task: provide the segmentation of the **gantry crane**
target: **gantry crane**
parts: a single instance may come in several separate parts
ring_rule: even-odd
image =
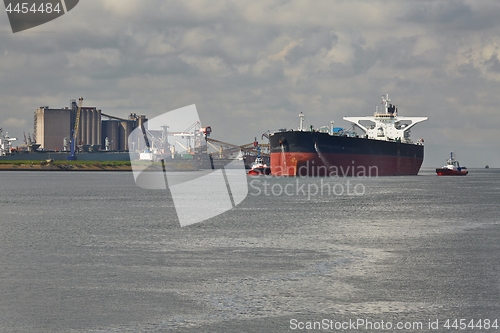
[[[70,160],[76,160],[77,158],[75,153],[76,153],[77,140],[78,136],[79,124],[81,112],[82,105],[83,101],[83,97],[80,97],[79,100],[78,108],[76,113],[75,124],[73,129],[72,130],[70,141],[70,153],[67,159]]]

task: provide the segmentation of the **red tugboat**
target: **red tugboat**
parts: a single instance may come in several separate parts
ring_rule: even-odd
[[[468,174],[468,171],[466,167],[461,167],[458,161],[454,159],[453,154],[451,151],[450,156],[450,157],[447,161],[447,165],[446,165],[441,168],[436,168],[436,172],[438,176],[464,176]]]
[[[253,163],[252,164],[250,169],[247,174],[250,175],[270,175],[271,171],[270,167],[265,163],[264,162],[262,157],[261,156],[261,149],[259,145],[258,144],[257,140],[254,141],[254,146],[256,147],[257,151],[257,157]]]
[[[261,157],[257,157],[254,162],[253,164],[252,162],[251,168],[248,172],[248,175],[270,175],[270,168],[268,165],[264,163],[262,158]]]

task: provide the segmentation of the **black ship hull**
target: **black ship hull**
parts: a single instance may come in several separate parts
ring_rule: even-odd
[[[359,137],[340,136],[319,132],[293,131],[272,133],[269,138],[270,142],[271,168],[272,174],[278,176],[376,176],[409,175],[417,175],[424,158],[424,147],[420,144],[404,143],[396,141],[377,140]]]

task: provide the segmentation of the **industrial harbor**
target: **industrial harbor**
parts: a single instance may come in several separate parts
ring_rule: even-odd
[[[83,106],[83,96],[78,100],[71,100],[69,107],[53,108],[46,106],[38,107],[34,113],[33,133],[23,133],[22,144],[16,144],[21,140],[11,137],[7,131],[0,129],[0,170],[82,171],[131,171],[130,161],[144,161],[163,162],[167,170],[185,171],[214,168],[221,168],[232,160],[242,151],[245,165],[248,169],[258,156],[257,145],[262,156],[269,163],[268,143],[258,143],[257,139],[247,144],[239,145],[215,139],[210,137],[212,131],[210,126],[203,127],[198,120],[183,131],[169,132],[167,123],[161,130],[148,129],[148,116],[132,113],[125,118],[108,114],[94,106]]]
[[[132,170],[132,161],[136,165],[158,163],[157,169],[184,171],[223,168],[236,158],[243,159],[246,168],[254,175],[271,174],[278,176],[328,176],[337,175],[360,176],[359,170],[363,170],[363,176],[367,176],[366,169],[372,176],[417,175],[423,162],[424,152],[423,137],[414,143],[410,138],[410,130],[415,125],[428,119],[427,117],[406,117],[398,115],[398,110],[391,102],[389,96],[385,94],[382,98],[383,111],[379,112],[377,106],[374,116],[342,118],[352,123],[352,131],[334,126],[334,120],[327,126],[316,128],[304,126],[304,113],[299,114],[300,123],[298,129],[282,129],[262,134],[260,140],[267,139],[269,143],[259,142],[256,136],[249,144],[239,145],[212,138],[212,127],[201,123],[197,115],[193,123],[183,122],[182,129],[171,119],[156,117],[149,122],[147,116],[130,113],[126,119],[105,113],[96,107],[83,106],[83,97],[70,101],[70,106],[56,109],[41,105],[34,113],[34,134],[24,134],[23,144],[17,147],[13,144],[18,140],[0,131],[0,163],[7,163],[2,167],[11,170],[54,170],[58,171],[89,170]],[[68,162],[84,161],[87,163],[73,164]],[[370,122],[372,125],[362,125],[361,121]],[[110,162],[123,162],[118,165]],[[364,133],[358,135],[357,129]]]

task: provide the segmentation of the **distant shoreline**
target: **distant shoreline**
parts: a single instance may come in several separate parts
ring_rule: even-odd
[[[0,164],[0,171],[132,171],[132,166],[100,166],[89,164],[74,165],[62,164],[45,165],[35,164]]]
[[[0,161],[0,171],[83,171],[108,172],[112,171],[127,172],[132,172],[132,167],[130,161],[107,161],[103,162],[91,161]],[[166,162],[164,165],[166,171],[196,171],[199,170],[190,163],[178,163]],[[145,162],[143,168],[152,171],[156,170],[161,171],[163,168],[159,162],[153,162],[153,165],[149,162]],[[136,168],[141,168],[141,163],[133,167]]]

